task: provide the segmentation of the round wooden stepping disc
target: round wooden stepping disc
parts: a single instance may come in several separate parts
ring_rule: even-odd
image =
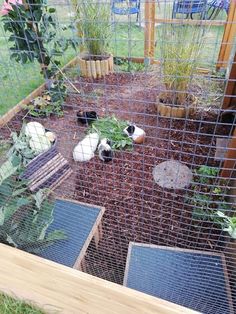
[[[154,167],[153,172],[153,176],[156,183],[160,186],[164,188],[175,189],[182,189],[190,184],[192,180],[193,176],[193,175],[190,169],[185,165],[177,161],[171,160],[167,161],[165,161]]]

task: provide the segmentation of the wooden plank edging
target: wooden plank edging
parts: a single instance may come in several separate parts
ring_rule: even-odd
[[[50,261],[5,245],[0,244],[0,263],[1,267],[0,284],[0,290],[5,293],[25,300],[29,300],[33,302],[50,313],[49,308],[53,313],[57,313],[72,314],[84,313],[101,314],[128,314],[135,314],[139,313],[146,314],[176,314],[180,313],[184,314],[193,314],[197,312],[157,298],[136,291],[92,276],[74,269],[66,267]]]
[[[33,91],[26,97],[22,100],[6,113],[2,116],[0,118],[0,128],[7,124],[14,116],[18,113],[35,98],[41,95],[42,93],[45,89],[45,83],[44,83],[41,85]],[[63,71],[77,64],[78,62],[78,57],[75,57],[64,66],[61,69],[61,71]]]

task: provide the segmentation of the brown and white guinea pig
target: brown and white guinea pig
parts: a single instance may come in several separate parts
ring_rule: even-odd
[[[129,126],[124,129],[124,133],[129,137],[132,138],[132,139],[135,143],[140,144],[144,142],[146,134],[144,130],[140,128],[133,124],[130,124]]]
[[[112,161],[114,154],[114,153],[111,146],[112,146],[111,141],[105,138],[103,138],[100,143],[98,147],[99,158],[104,162],[108,162]]]
[[[77,113],[77,119],[78,123],[85,124],[87,125],[90,124],[98,119],[98,116],[96,112],[94,111],[80,111],[78,112]]]

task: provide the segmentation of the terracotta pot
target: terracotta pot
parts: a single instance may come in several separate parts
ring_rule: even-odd
[[[94,78],[94,79],[103,77],[113,72],[114,68],[113,61],[113,57],[112,55],[108,55],[103,58],[95,58],[92,56],[85,54],[80,56],[78,60],[79,62],[80,69],[82,76],[86,77],[90,77]]]
[[[160,100],[163,99],[165,97],[165,93],[160,93],[158,97],[157,98],[157,111],[160,115],[161,116],[170,117],[183,118],[195,113],[198,100],[194,95],[190,95],[191,97],[191,104],[187,106],[182,106],[165,103],[164,103]]]

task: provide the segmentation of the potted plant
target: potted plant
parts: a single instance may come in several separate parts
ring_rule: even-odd
[[[100,3],[96,0],[88,1],[88,2],[80,0],[73,0],[76,12],[76,17],[79,36],[82,40],[82,52],[79,58],[79,62],[81,74],[86,77],[100,78],[112,72],[113,72],[113,56],[106,50],[108,49],[111,37],[111,15],[109,3]]]
[[[192,25],[184,26],[175,26],[175,27],[166,25],[163,29],[162,38],[165,38],[161,43],[161,52],[163,79],[166,89],[165,91],[160,93],[157,99],[157,111],[161,116],[174,117],[185,117],[189,114],[194,112],[197,104],[197,98],[189,91],[189,87],[197,68],[199,55],[204,41],[204,29],[201,27]]]

